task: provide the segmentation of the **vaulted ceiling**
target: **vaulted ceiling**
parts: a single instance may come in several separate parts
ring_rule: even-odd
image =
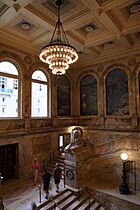
[[[70,44],[74,46],[79,51],[79,61],[80,65],[85,66],[107,60],[108,59],[119,58],[119,56],[124,56],[136,53],[140,53],[140,0],[63,0],[63,4],[61,10],[61,21],[68,38]],[[8,44],[33,55],[38,55],[42,47],[49,44],[57,19],[57,10],[53,0],[0,0],[0,42]]]

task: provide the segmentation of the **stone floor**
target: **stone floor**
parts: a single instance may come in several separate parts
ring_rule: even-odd
[[[34,184],[32,179],[28,179],[30,180],[25,180],[23,181],[19,180],[15,180],[10,182],[4,183],[2,185],[2,194],[4,206],[4,210],[27,210],[30,205],[32,201],[35,201],[37,205],[46,201],[44,192],[41,188],[41,190],[39,193],[39,187],[35,185]],[[53,179],[51,181],[51,185],[50,196],[53,196],[57,194],[56,191],[55,185]],[[64,191],[64,184],[62,180],[60,183],[60,193],[63,189]],[[40,193],[41,191],[41,199],[40,197]]]
[[[4,206],[4,210],[26,210],[29,206],[33,200],[34,201],[35,201],[38,206],[41,203],[45,201],[45,195],[43,190],[41,190],[41,202],[40,201],[39,192],[39,188],[33,184],[33,179],[30,179],[26,180],[12,180],[8,182],[2,183],[2,194]],[[104,183],[99,182],[98,180],[93,179],[87,182],[85,186],[89,186],[90,188],[94,187],[93,188],[110,195],[135,203],[140,206],[140,192],[137,191],[133,192],[132,191],[130,195],[121,195],[119,192],[118,187],[112,185],[108,185]],[[50,196],[53,196],[57,194],[56,191],[55,185],[53,180],[52,178],[51,183],[52,187],[50,192]],[[63,181],[61,181],[60,186],[60,191],[64,190],[64,185]],[[0,210],[2,209],[1,207]]]
[[[130,189],[130,194],[128,195],[124,195],[120,194],[119,190],[119,186],[113,185],[111,182],[110,185],[107,181],[107,184],[105,181],[101,181],[100,179],[100,181],[92,177],[92,180],[89,182],[85,183],[85,187],[86,186],[90,188],[94,188],[93,189],[98,191],[99,192],[105,193],[107,195],[111,196],[113,199],[113,197],[118,198],[127,202],[129,202],[137,205],[140,206],[140,191],[136,190],[137,191],[131,190]]]

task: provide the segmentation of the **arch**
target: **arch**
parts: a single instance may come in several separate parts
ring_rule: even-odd
[[[7,74],[18,75],[18,71],[15,65],[10,62],[6,61],[2,61],[0,64],[0,72],[6,73]]]
[[[0,63],[0,97],[2,102],[0,106],[0,116],[3,118],[11,118],[20,117],[21,115],[21,79],[19,75],[19,71],[17,67],[11,62],[7,60],[2,60]]]
[[[96,78],[92,75],[90,74],[86,74],[80,81],[80,115],[98,115],[98,93],[97,82]]]
[[[39,70],[35,70],[37,71],[34,71],[32,75],[32,79],[42,81],[47,82],[47,78],[45,74],[41,71]]]
[[[48,80],[48,82],[53,79],[53,75],[52,75],[50,70],[47,66],[47,65],[42,62],[35,62],[31,64],[28,71],[27,79],[30,80],[32,76],[32,75],[34,72],[35,71],[38,69],[42,71],[47,76]]]
[[[57,78],[57,115],[60,116],[70,116],[71,114],[71,91],[70,82],[67,76],[66,75],[62,75],[62,76]]]
[[[12,63],[17,68],[19,76],[21,77],[21,81],[25,75],[25,74],[27,70],[26,65],[25,66],[24,62],[21,57],[20,57],[16,54],[12,52],[6,50],[2,50],[0,54],[0,62],[4,61],[8,61]]]
[[[115,69],[111,71],[110,71],[106,78],[106,114],[109,115],[127,115],[129,114],[129,110],[128,105],[129,104],[128,99],[128,79],[127,75],[123,70],[119,69]]]
[[[136,110],[139,117],[140,117],[140,63],[139,61],[135,67],[134,71],[135,77],[135,82],[136,96],[136,103],[137,105],[136,106],[137,110]]]
[[[41,70],[43,69],[36,69],[33,73],[32,71],[31,86],[31,117],[48,117],[49,115],[49,93],[48,80],[47,76],[44,71]]]
[[[101,78],[102,76],[101,80],[102,78],[104,82],[105,81],[107,76],[109,73],[110,72],[114,70],[115,69],[120,69],[126,73],[128,77],[129,78],[132,71],[127,65],[121,63],[117,63],[109,66],[105,69],[104,70],[102,73],[102,74]]]

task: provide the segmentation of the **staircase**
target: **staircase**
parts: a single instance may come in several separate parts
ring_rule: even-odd
[[[65,190],[55,196],[50,198],[46,201],[40,205],[39,204],[38,209],[45,210],[52,210],[54,209],[59,210],[57,209],[66,210],[101,210],[105,210],[105,208],[103,207],[96,201],[92,198],[90,198],[84,193],[80,193],[80,199],[78,199],[77,194],[71,190],[67,189],[65,189]]]
[[[54,210],[52,209],[61,210],[90,210],[105,210],[105,208],[101,206],[99,202],[89,196],[84,190],[80,190],[79,193],[76,192],[71,189],[66,189],[54,196],[49,198],[49,199],[37,207],[42,210]],[[59,163],[60,167],[62,170],[62,179],[64,179],[64,157],[63,153],[56,152],[52,154],[49,162],[47,162],[45,166],[52,175],[53,175],[53,173],[55,166],[56,163]]]
[[[64,157],[63,153],[59,153],[59,151],[56,152],[51,155],[50,161],[45,164],[45,168],[47,168],[47,169],[51,174],[52,176],[53,174],[53,173],[55,166],[56,163],[59,163],[59,165],[62,170],[62,179],[64,179]]]

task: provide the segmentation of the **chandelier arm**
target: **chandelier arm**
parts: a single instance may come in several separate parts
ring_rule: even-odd
[[[63,38],[65,41],[65,43],[69,45],[69,43],[66,35],[63,28],[62,23],[61,24],[61,28],[63,36]]]
[[[57,27],[58,29],[58,24],[60,23],[57,22],[52,36],[50,43],[51,45],[53,43],[53,39],[56,32]]]

